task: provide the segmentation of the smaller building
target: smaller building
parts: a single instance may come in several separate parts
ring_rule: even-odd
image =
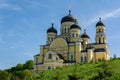
[[[51,26],[47,31],[47,35],[46,44],[40,46],[40,52],[39,54],[34,56],[34,72],[37,72],[53,68],[60,67],[67,65],[71,65],[75,63],[83,63],[88,62],[86,63],[94,62],[100,60],[108,60],[109,58],[109,53],[108,46],[106,42],[105,27],[105,26],[101,20],[101,17],[99,20],[96,24],[96,26],[95,43],[90,43],[90,38],[87,33],[85,29],[83,34],[81,34],[81,28],[77,21],[77,19],[73,16],[71,14],[71,10],[69,10],[69,14],[61,19],[61,25],[60,30],[61,28],[61,33],[59,34],[57,34],[57,30],[54,28],[54,24],[53,22]]]

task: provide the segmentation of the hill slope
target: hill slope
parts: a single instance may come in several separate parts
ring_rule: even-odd
[[[91,63],[77,64],[69,66],[65,66],[60,68],[47,70],[43,72],[35,74],[32,73],[33,65],[33,61],[31,60],[26,61],[26,63],[24,64],[18,64],[14,67],[9,68],[11,69],[4,70],[0,70],[0,80],[120,80],[120,59],[114,59],[116,60],[103,61],[95,63]]]
[[[43,72],[36,75],[36,80],[103,80],[101,79],[108,80],[120,80],[120,59],[115,59],[117,60],[103,61],[95,63],[85,64],[77,64],[69,66],[66,66],[61,68],[48,70]]]

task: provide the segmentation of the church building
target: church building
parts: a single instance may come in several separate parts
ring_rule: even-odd
[[[82,64],[86,62],[86,63],[95,62],[101,60],[109,60],[109,51],[108,46],[106,40],[105,26],[103,22],[102,22],[100,17],[99,20],[96,24],[96,28],[95,41],[94,43],[90,43],[90,38],[87,33],[85,29],[83,34],[81,34],[81,29],[80,25],[78,25],[77,19],[71,14],[71,10],[69,10],[69,14],[61,19],[61,21],[60,34],[57,34],[57,31],[54,26],[54,23],[52,23],[50,28],[47,31],[47,35],[46,44],[40,46],[40,53],[34,56],[34,72],[38,72],[49,69],[54,68],[61,67],[66,65],[70,65],[73,64],[78,63]]]

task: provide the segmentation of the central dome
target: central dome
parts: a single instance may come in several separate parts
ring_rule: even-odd
[[[76,22],[75,16],[74,18],[71,14],[71,10],[69,10],[69,14],[66,16],[62,18],[61,23],[62,24],[64,22]]]

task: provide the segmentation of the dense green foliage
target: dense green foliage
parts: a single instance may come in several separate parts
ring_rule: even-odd
[[[28,62],[27,60],[25,64],[17,64],[16,66],[9,69],[5,70],[4,71],[0,70],[0,80],[34,80],[33,77],[32,71],[33,67],[33,61],[32,60],[28,60]]]
[[[33,61],[31,60],[25,62],[27,63],[23,64],[18,64],[14,67],[10,68],[12,69],[3,70],[5,71],[0,70],[0,80],[120,80],[120,59],[112,59],[114,60],[104,61],[97,62],[95,63],[91,63],[77,64],[69,66],[65,66],[60,68],[47,70],[43,72],[35,74],[32,73],[33,65]]]
[[[120,59],[115,59],[113,60],[108,61],[104,61],[93,63],[77,64],[69,66],[67,66],[60,68],[47,70],[41,73],[38,74],[40,75],[36,74],[38,75],[35,80],[120,80]]]

